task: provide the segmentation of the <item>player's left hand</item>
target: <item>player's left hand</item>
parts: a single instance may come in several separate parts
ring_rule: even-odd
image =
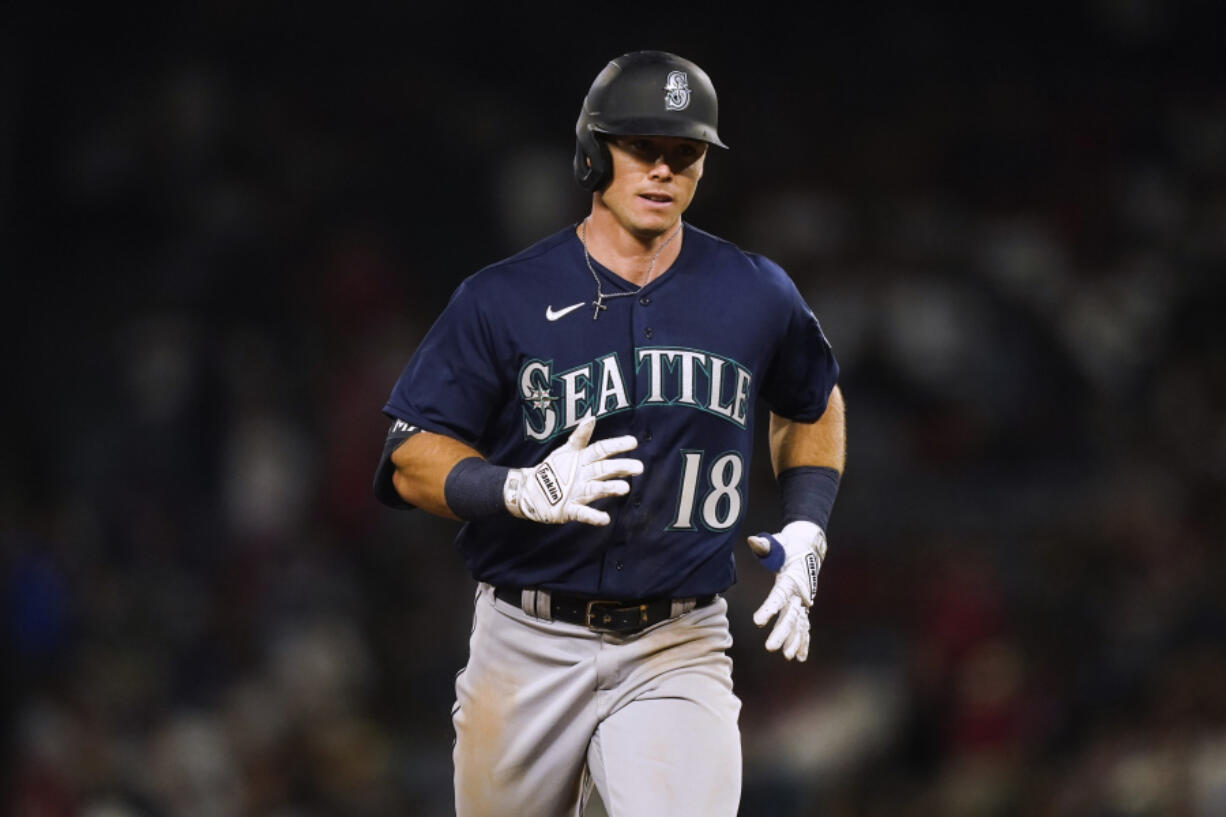
[[[826,537],[822,528],[813,522],[797,521],[787,524],[780,532],[773,534],[764,533],[748,537],[748,545],[765,567],[777,573],[774,585],[766,600],[753,615],[754,624],[762,628],[778,613],[775,624],[765,644],[767,651],[782,650],[785,659],[806,661],[810,639],[810,624],[808,614],[816,593],[819,571],[827,549]]]

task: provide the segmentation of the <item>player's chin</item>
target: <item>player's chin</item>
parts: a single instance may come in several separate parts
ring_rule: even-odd
[[[640,231],[650,233],[659,233],[669,230],[676,224],[684,209],[676,200],[671,200],[665,206],[653,201],[639,208],[636,221]]]

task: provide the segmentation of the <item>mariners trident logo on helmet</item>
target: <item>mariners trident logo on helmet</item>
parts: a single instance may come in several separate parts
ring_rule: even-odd
[[[690,105],[690,91],[687,74],[683,71],[676,70],[669,73],[666,82],[665,89],[666,93],[665,98],[666,109],[672,111],[679,111],[684,110]]]

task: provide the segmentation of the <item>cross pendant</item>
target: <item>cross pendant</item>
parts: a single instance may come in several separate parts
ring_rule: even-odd
[[[593,320],[597,320],[600,311],[604,311],[608,309],[603,303],[605,296],[598,292],[597,300],[592,302],[594,307]]]

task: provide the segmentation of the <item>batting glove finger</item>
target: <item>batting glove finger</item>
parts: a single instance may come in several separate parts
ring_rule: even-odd
[[[638,444],[637,438],[631,435],[626,435],[620,437],[604,439],[590,445],[584,450],[582,462],[586,463],[604,459],[614,455],[625,453],[636,448]],[[595,420],[591,420],[594,427]]]
[[[798,626],[797,621],[798,615],[797,602],[796,598],[789,598],[788,602],[780,611],[765,644],[766,649],[772,652],[780,650],[792,637]]]
[[[798,648],[796,652],[795,658],[798,662],[802,662],[806,661],[809,652],[810,640],[810,632],[808,616],[806,616],[803,634],[800,639]]]
[[[643,462],[636,459],[615,459],[597,461],[581,467],[581,473],[586,480],[600,480],[612,477],[623,477],[640,475],[643,471]]]
[[[808,615],[808,610],[801,605],[798,599],[793,598],[791,603],[788,617],[790,626],[790,630],[782,647],[782,653],[786,660],[796,659],[802,661],[807,655],[810,625]]]
[[[611,519],[608,513],[577,503],[573,503],[568,507],[565,521],[574,521],[599,527],[610,525]]]
[[[582,495],[575,494],[573,501],[577,503],[587,504],[596,500],[613,496],[623,496],[629,493],[630,489],[628,482],[621,480],[592,481],[583,486]]]
[[[752,552],[761,559],[765,557],[769,554],[771,547],[771,539],[774,538],[767,535],[757,535],[755,536],[749,536],[747,540]]]
[[[569,436],[563,448],[572,450],[577,452],[582,450],[588,446],[595,426],[595,418],[589,417],[579,423]]]
[[[753,622],[760,628],[765,626],[787,603],[788,595],[780,586],[776,585],[771,591],[762,605],[753,613]]]
[[[786,660],[798,659],[803,661],[808,652],[809,626],[808,612],[798,598],[793,597],[780,615],[765,645],[767,650],[772,652],[781,650]]]

